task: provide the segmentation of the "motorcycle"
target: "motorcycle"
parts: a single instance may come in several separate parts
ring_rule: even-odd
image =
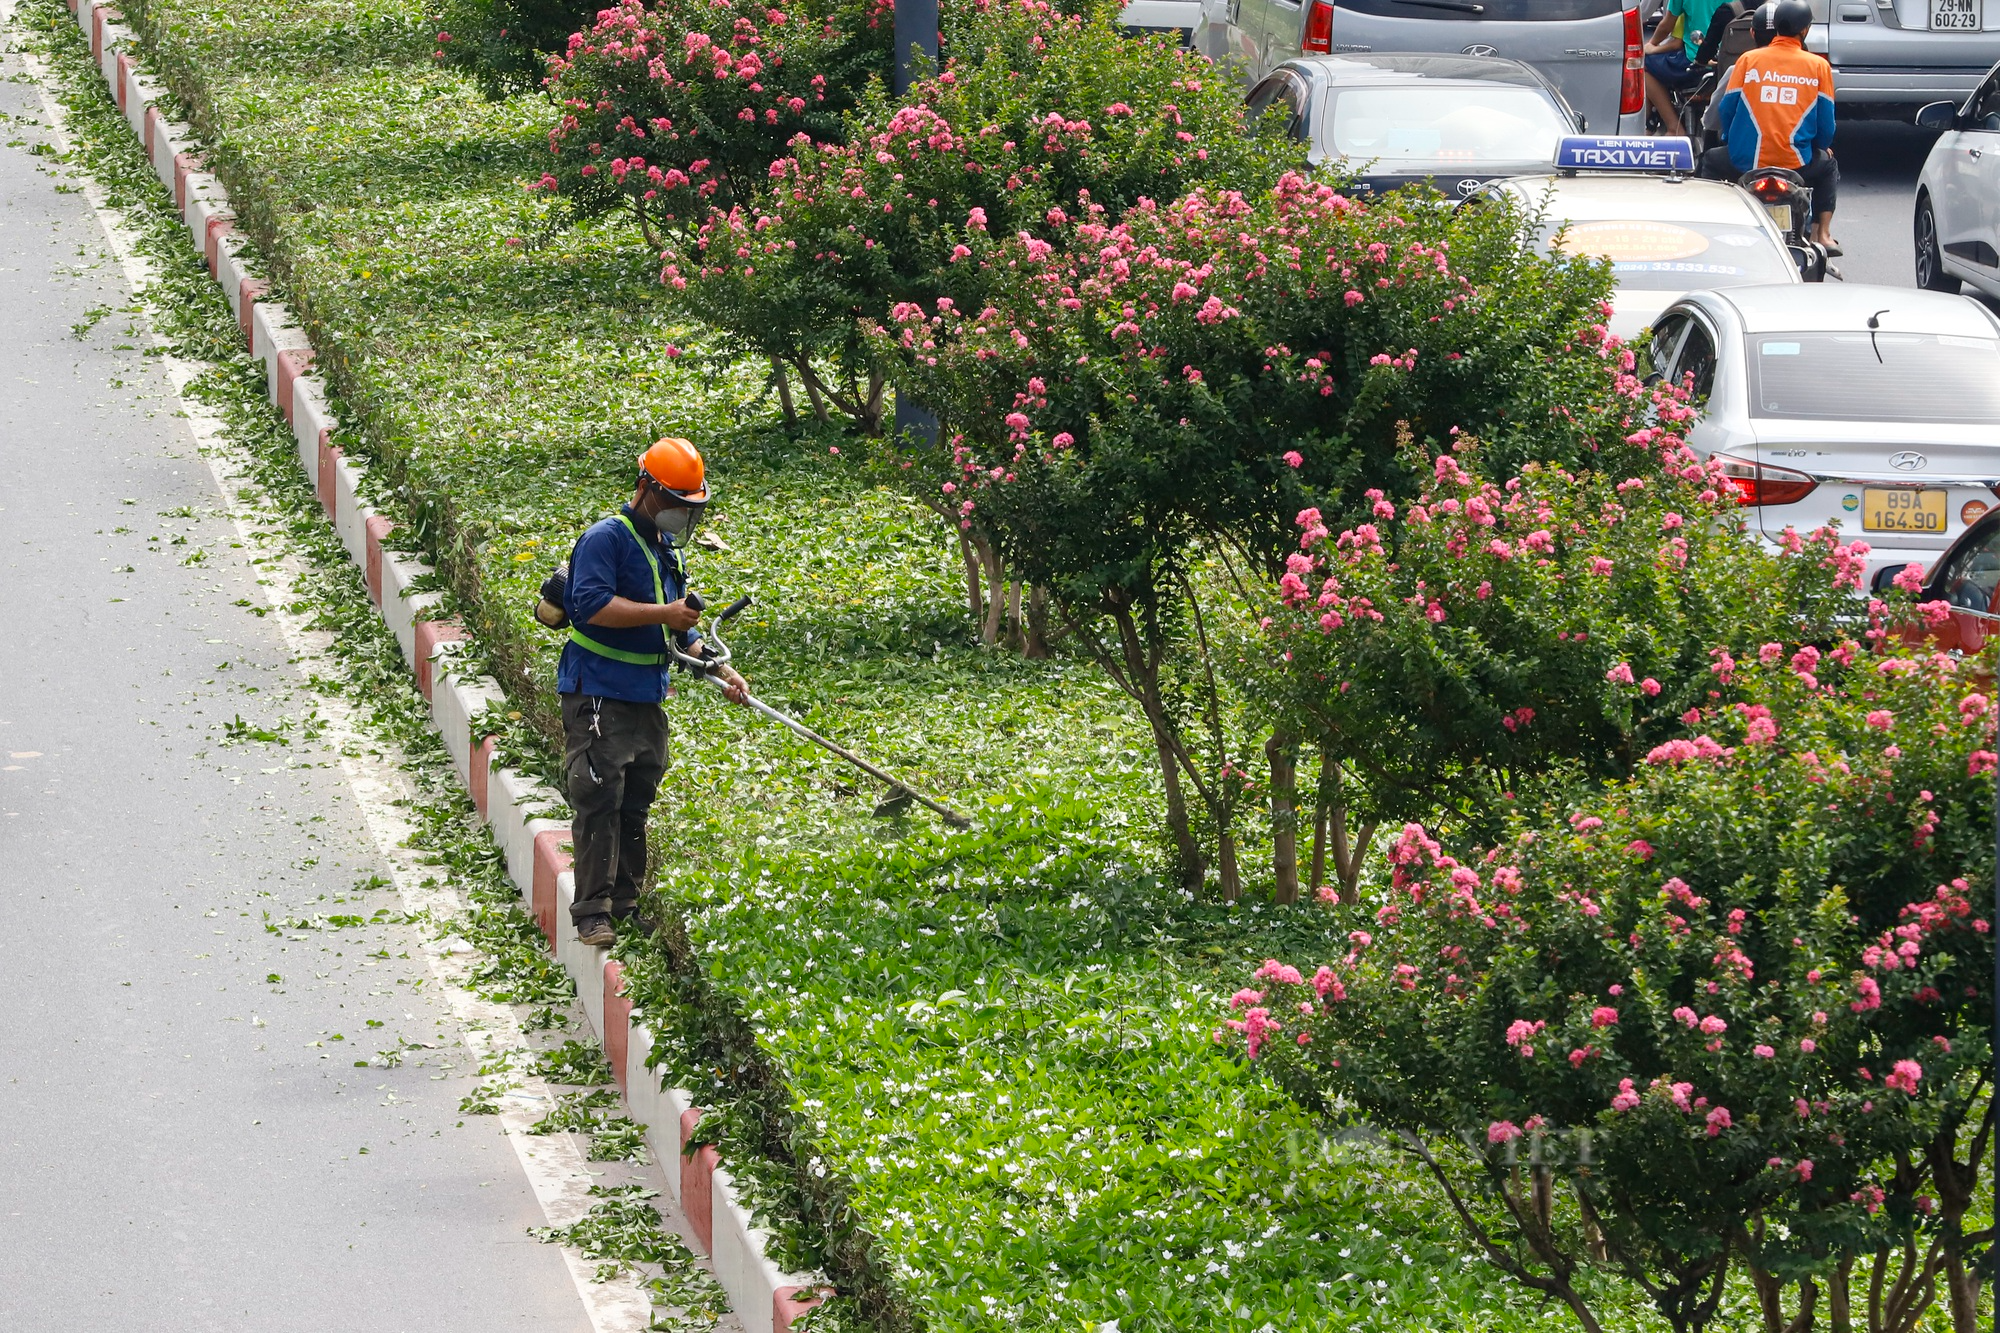
[[[1785,244],[1805,282],[1823,282],[1829,274],[1826,248],[1809,235],[1812,193],[1796,170],[1778,167],[1763,167],[1744,173],[1738,183],[1757,200],[1785,238]]]

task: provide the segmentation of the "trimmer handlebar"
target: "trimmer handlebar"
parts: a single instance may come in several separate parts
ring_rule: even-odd
[[[719,632],[722,626],[753,604],[752,595],[744,594],[715,616],[705,637],[706,655],[698,657],[683,650],[672,635],[668,635],[668,650],[674,664],[698,677],[712,678],[715,670],[730,663],[732,654]],[[684,596],[685,603],[698,614],[707,609],[707,605],[697,592],[690,590]]]

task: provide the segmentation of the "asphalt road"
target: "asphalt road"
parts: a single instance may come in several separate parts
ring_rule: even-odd
[[[1841,168],[1840,198],[1833,229],[1846,254],[1833,262],[1848,282],[1914,287],[1912,219],[1917,178],[1936,135],[1907,123],[1879,121],[1841,121],[1833,148]]]
[[[0,500],[0,1176],[0,1328],[15,1330],[573,1330],[590,1328],[559,1251],[526,1235],[544,1216],[494,1119],[459,1116],[473,1073],[426,971],[416,927],[269,932],[270,921],[395,907],[393,890],[355,887],[382,867],[335,756],[295,731],[309,704],[274,620],[259,617],[258,551],[241,547],[165,380],[123,308],[131,299],[83,194],[61,191],[28,150],[42,114],[33,86],[0,79],[12,146],[0,147]],[[260,729],[294,722],[292,744],[223,744],[235,718]],[[354,1065],[402,1042],[430,1043],[395,1069]]]

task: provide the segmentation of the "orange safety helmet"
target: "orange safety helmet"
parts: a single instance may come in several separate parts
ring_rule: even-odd
[[[705,504],[709,497],[705,482],[705,469],[701,454],[688,439],[666,436],[652,445],[637,459],[642,477],[684,504],[694,506]]]

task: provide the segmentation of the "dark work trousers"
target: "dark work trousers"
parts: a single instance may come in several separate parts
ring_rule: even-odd
[[[573,810],[574,921],[595,915],[628,913],[636,909],[640,882],[646,870],[646,820],[669,759],[669,730],[661,705],[566,693],[560,697],[566,738],[565,765],[569,802]]]

